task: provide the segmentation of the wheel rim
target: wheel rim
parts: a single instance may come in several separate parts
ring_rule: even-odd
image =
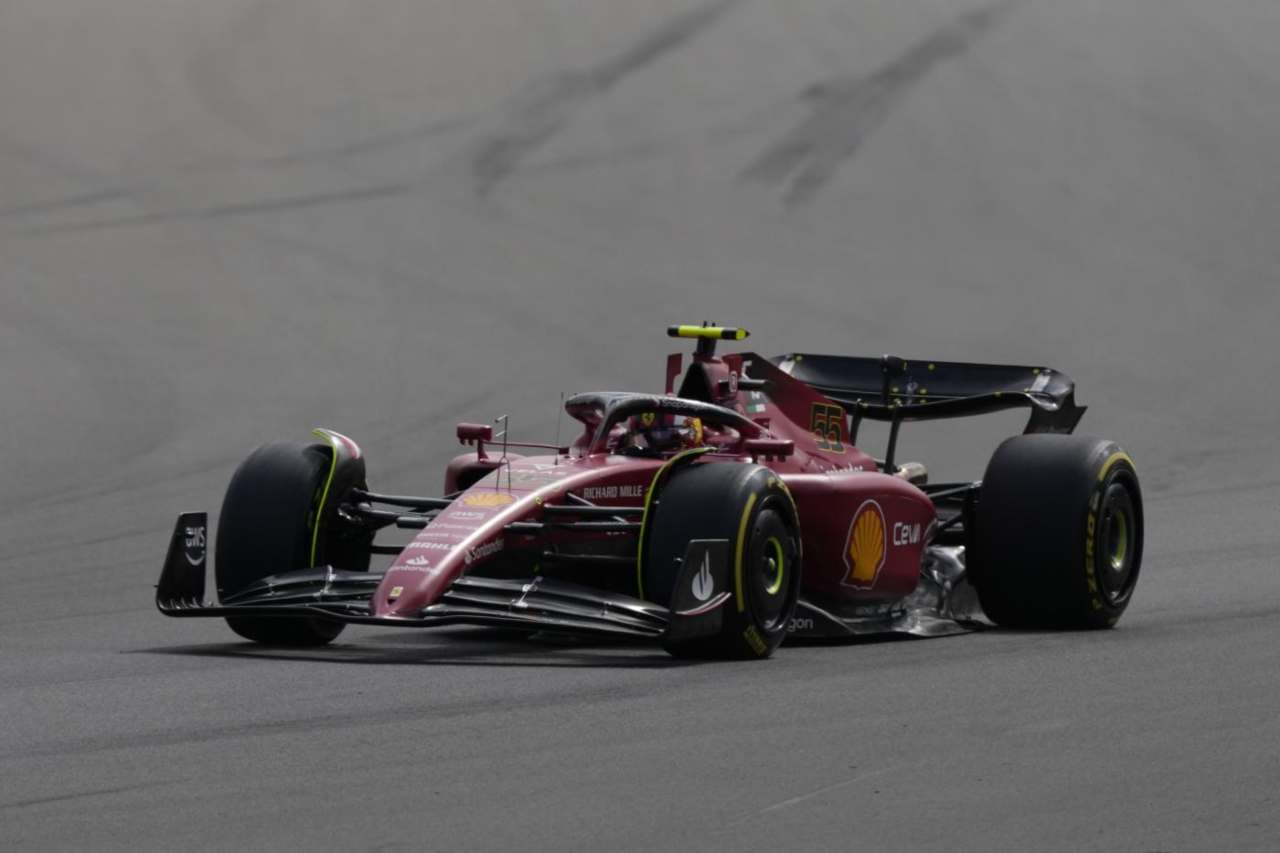
[[[796,549],[789,530],[775,511],[766,509],[757,516],[752,532],[748,567],[751,607],[759,626],[767,631],[774,631],[786,617],[790,591],[794,581],[791,576],[794,569]]]
[[[1123,482],[1117,480],[1109,484],[1103,495],[1100,517],[1098,551],[1099,555],[1098,576],[1101,589],[1110,604],[1117,605],[1125,601],[1131,593],[1136,579],[1136,557],[1140,533],[1136,507],[1129,490]]]
[[[764,578],[765,586],[765,593],[770,596],[776,595],[782,588],[785,574],[787,570],[787,562],[781,541],[776,537],[769,537],[765,544]]]
[[[1126,513],[1118,512],[1112,516],[1109,527],[1109,537],[1111,541],[1111,548],[1110,567],[1115,571],[1121,571],[1128,555],[1128,530],[1130,522]]]

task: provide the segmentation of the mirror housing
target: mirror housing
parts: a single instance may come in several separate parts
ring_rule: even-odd
[[[767,460],[784,459],[790,456],[794,453],[795,446],[794,441],[790,440],[767,438],[751,438],[744,442],[744,452],[750,455],[754,461],[762,456]]]
[[[459,423],[456,429],[457,436],[461,443],[466,444],[491,442],[493,433],[492,426],[487,424]]]

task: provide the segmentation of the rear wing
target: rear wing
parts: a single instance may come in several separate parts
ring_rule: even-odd
[[[786,354],[771,360],[784,372],[847,408],[852,418],[850,433],[852,441],[861,418],[892,422],[895,428],[900,422],[962,417],[1018,408],[1031,409],[1024,433],[1072,433],[1087,407],[1075,405],[1073,380],[1053,368],[901,359],[891,355],[873,358],[802,354]]]

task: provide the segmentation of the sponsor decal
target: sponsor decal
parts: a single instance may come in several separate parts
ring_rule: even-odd
[[[204,564],[206,553],[206,527],[202,525],[185,527],[184,555],[188,563],[193,566],[200,566]]]
[[[509,467],[507,471],[507,478],[509,482],[522,486],[548,484],[562,479],[574,472],[567,466],[544,463],[529,463],[521,467]]]
[[[699,571],[694,574],[691,584],[691,592],[694,598],[700,602],[705,602],[711,597],[714,591],[714,581],[710,568],[710,550],[706,549],[704,553],[704,558]]]
[[[412,557],[398,565],[392,567],[392,571],[414,571],[421,574],[428,575],[433,575],[441,568],[433,564],[430,557],[421,556]]]
[[[867,589],[873,587],[886,558],[887,550],[886,524],[883,512],[879,504],[872,499],[863,502],[855,513],[850,525],[844,551],[844,559],[849,572],[842,583],[856,588]]]
[[[820,403],[815,402],[811,406],[811,421],[810,430],[815,436],[818,449],[836,453],[844,453],[845,449],[843,443],[845,413],[842,407],[834,404]]]
[[[512,495],[498,492],[480,492],[468,493],[462,497],[463,505],[474,507],[494,508],[508,505],[514,502],[516,498]]]
[[[788,624],[788,632],[793,633],[803,631],[809,631],[814,629],[814,620],[810,617],[792,617]]]
[[[581,498],[591,501],[627,498],[643,499],[646,489],[646,485],[613,485],[609,486],[589,487],[582,488]]]
[[[446,551],[451,550],[452,546],[444,543],[425,541],[418,541],[416,540],[407,544],[406,549],[423,550],[431,550]]]
[[[730,371],[728,379],[728,387],[730,395],[737,395],[739,388],[739,377],[736,372]]]
[[[449,513],[447,517],[460,520],[473,520],[485,518],[485,513],[476,511],[456,510]],[[461,529],[471,529],[469,526]]]
[[[894,546],[913,545],[918,544],[921,540],[921,526],[919,523],[913,524],[909,524],[901,522],[895,522],[892,528],[892,542]]]
[[[502,551],[506,545],[504,539],[496,539],[476,547],[469,550],[464,557],[464,564],[469,565],[476,560],[485,558]]]
[[[453,524],[436,520],[431,522],[428,528],[429,531],[443,530],[460,531],[465,531],[469,532],[475,530],[472,525]],[[483,512],[474,514],[479,517],[483,517]]]
[[[394,600],[400,597],[403,593],[403,586],[394,586],[390,591],[388,595],[388,600]]]
[[[452,539],[457,537],[457,534],[448,532],[434,531],[429,531],[418,534],[421,537],[432,539]],[[465,528],[469,530],[472,528]]]
[[[762,391],[751,391],[749,394],[749,401],[746,406],[746,412],[750,414],[760,414],[766,412],[766,398]]]

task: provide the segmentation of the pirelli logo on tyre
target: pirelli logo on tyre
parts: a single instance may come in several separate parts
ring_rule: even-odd
[[[846,586],[862,589],[869,589],[873,587],[884,564],[887,553],[886,523],[883,510],[875,500],[866,500],[860,505],[851,522],[844,549],[844,561],[848,570],[842,582]]]

